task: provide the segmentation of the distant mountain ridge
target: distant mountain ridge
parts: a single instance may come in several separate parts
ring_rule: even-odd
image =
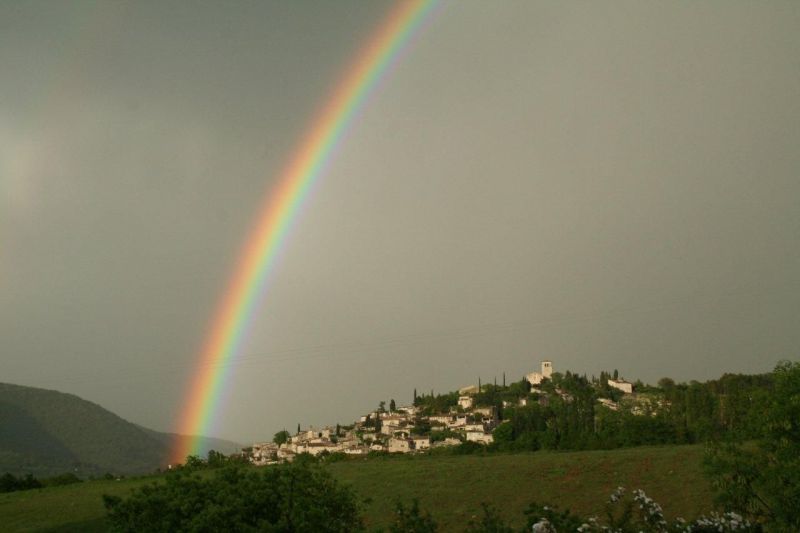
[[[45,476],[73,472],[82,477],[107,473],[134,474],[151,472],[166,465],[174,435],[155,431],[129,422],[96,404],[68,393],[11,384],[0,383],[0,473],[9,472],[16,474],[32,473],[37,476]],[[239,444],[218,439],[205,438],[202,454],[211,448],[229,454],[242,448]]]

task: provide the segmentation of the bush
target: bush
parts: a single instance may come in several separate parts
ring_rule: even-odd
[[[763,531],[759,524],[752,523],[733,512],[704,516],[690,523],[680,518],[670,521],[666,520],[660,505],[650,498],[641,490],[636,490],[627,496],[624,488],[618,487],[605,504],[605,519],[594,517],[586,518],[566,510],[561,512],[554,507],[532,503],[526,511],[527,523],[521,531],[537,533],[644,533],[715,533],[744,532],[759,533]],[[396,520],[390,531],[394,533],[428,533],[437,531],[437,526],[429,514],[419,509],[418,503],[415,499],[410,509],[406,509],[402,504],[397,503]],[[505,523],[498,512],[490,505],[482,503],[483,517],[469,521],[466,533],[512,533],[513,529]],[[777,531],[795,531],[787,529],[777,529]]]
[[[0,493],[27,490],[41,488],[42,484],[30,474],[28,474],[24,477],[20,476],[19,479],[10,473],[6,473],[0,477]]]
[[[152,531],[298,531],[338,532],[363,531],[363,526],[355,496],[350,490],[339,485],[327,472],[312,464],[302,462],[299,464],[283,465],[256,470],[235,466],[215,470],[212,477],[203,477],[190,473],[178,473],[166,477],[165,483],[154,483],[136,490],[126,499],[105,495],[103,497],[112,531],[125,532]]]
[[[718,503],[776,531],[800,531],[800,427],[800,362],[781,362],[774,371],[775,387],[760,419],[762,437],[751,446],[732,443],[718,444],[711,447],[706,460],[706,466],[720,492]]]

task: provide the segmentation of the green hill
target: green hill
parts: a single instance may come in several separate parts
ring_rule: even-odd
[[[351,486],[364,502],[364,514],[369,531],[388,526],[394,515],[394,501],[399,500],[407,503],[414,497],[419,499],[421,507],[430,511],[445,532],[463,531],[471,518],[481,513],[480,502],[489,502],[516,528],[524,524],[524,511],[532,501],[554,504],[587,515],[602,515],[604,502],[617,485],[643,489],[662,505],[668,516],[692,519],[712,509],[712,489],[701,468],[703,447],[695,445],[634,448],[604,451],[556,452],[453,456],[412,456],[351,460],[330,464],[328,468],[336,479]],[[106,531],[102,494],[126,496],[132,489],[163,478],[151,477],[135,479],[100,480],[71,485],[4,494],[0,494],[0,522],[6,531]]]
[[[165,465],[173,435],[161,433],[138,426],[123,419],[98,405],[73,395],[50,390],[0,383],[0,472],[19,474],[30,473],[38,477],[73,472],[82,477],[108,472],[129,474],[150,472]],[[210,439],[207,445],[216,446],[216,450],[229,452],[238,449],[238,444]]]

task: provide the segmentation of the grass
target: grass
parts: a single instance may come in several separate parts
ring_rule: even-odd
[[[701,446],[663,446],[604,451],[558,452],[478,456],[402,457],[368,461],[335,463],[329,467],[337,478],[350,484],[361,495],[372,498],[365,512],[369,527],[385,527],[390,523],[396,499],[406,502],[418,497],[422,507],[429,510],[444,531],[462,531],[472,517],[481,514],[480,502],[492,503],[512,526],[521,527],[525,522],[524,511],[532,501],[557,505],[561,509],[568,508],[582,515],[603,515],[605,502],[616,487],[622,485],[630,490],[640,488],[662,505],[668,517],[681,516],[689,520],[711,510],[713,495],[709,482],[703,475],[701,465],[703,450]]]
[[[569,452],[544,452],[479,456],[404,456],[340,462],[328,466],[333,476],[354,488],[360,498],[367,500],[364,511],[368,528],[386,527],[391,521],[396,500],[408,502],[418,497],[422,508],[430,511],[444,531],[462,531],[471,518],[479,514],[481,502],[490,502],[516,529],[525,523],[523,512],[531,501],[554,504],[587,515],[603,513],[603,505],[614,488],[622,484],[630,489],[641,488],[662,505],[667,515],[691,519],[713,508],[711,487],[701,472],[702,446],[664,446],[605,451]],[[139,478],[116,481],[94,481],[73,485],[0,495],[0,523],[3,531],[91,532],[105,530],[102,494],[124,495],[155,478]]]
[[[133,489],[153,480],[153,478],[135,478],[137,479],[107,480],[97,480],[76,484],[3,494],[0,494],[0,523],[2,531],[37,532],[99,532],[106,531],[105,512],[102,501],[102,494],[125,496]]]

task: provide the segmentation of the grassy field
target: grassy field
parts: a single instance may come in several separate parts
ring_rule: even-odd
[[[601,514],[608,495],[618,485],[643,489],[662,505],[667,515],[690,519],[712,508],[711,489],[701,470],[702,446],[665,446],[606,451],[516,454],[480,456],[405,456],[334,463],[328,467],[335,477],[352,486],[360,497],[366,500],[365,517],[369,528],[384,527],[391,521],[395,500],[408,502],[415,497],[419,499],[422,507],[429,510],[445,531],[462,531],[471,517],[479,514],[481,502],[493,503],[514,527],[524,524],[524,509],[533,501],[550,503],[584,514]],[[0,495],[0,522],[2,531],[104,531],[104,511],[101,498],[103,494],[123,495],[152,479],[114,481],[95,481],[74,485]]]
[[[0,494],[0,531],[97,532],[106,531],[102,495],[107,494],[124,496],[134,488],[155,479],[126,479],[119,481],[98,480],[77,484],[4,494]]]

